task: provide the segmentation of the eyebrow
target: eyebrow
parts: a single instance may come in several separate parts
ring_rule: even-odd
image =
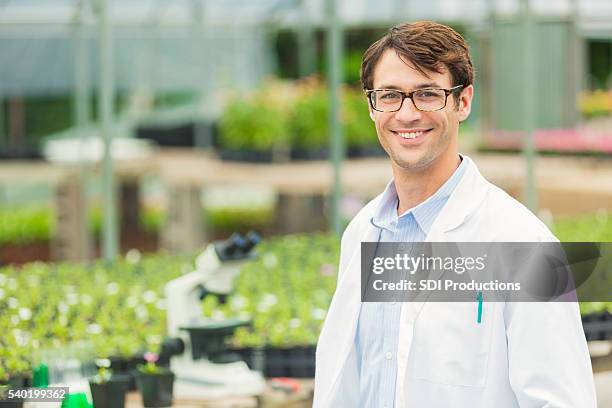
[[[424,82],[426,83],[421,83],[416,85],[413,89],[415,90],[427,88],[442,88],[438,83],[434,82]],[[401,88],[396,85],[389,84],[385,84],[380,87],[375,89],[388,89],[401,90]]]

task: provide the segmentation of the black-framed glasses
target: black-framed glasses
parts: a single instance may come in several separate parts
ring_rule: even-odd
[[[420,89],[409,92],[408,93],[393,89],[382,89],[366,90],[365,92],[373,109],[380,112],[395,112],[400,110],[405,99],[410,99],[417,110],[427,112],[431,112],[443,109],[447,103],[448,96],[463,89],[465,85],[458,85],[449,89],[431,88]]]

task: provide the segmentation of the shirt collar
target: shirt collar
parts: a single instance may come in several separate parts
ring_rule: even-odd
[[[450,196],[461,179],[468,166],[468,157],[460,155],[462,159],[461,163],[449,179],[431,196],[427,200],[408,210],[398,217],[397,213],[398,197],[393,178],[387,185],[382,195],[381,199],[371,223],[380,228],[384,228],[390,231],[394,231],[400,219],[407,217],[413,216],[425,234],[427,234],[439,212]]]

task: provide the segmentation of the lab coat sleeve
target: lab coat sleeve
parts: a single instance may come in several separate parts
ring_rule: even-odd
[[[587,408],[596,407],[596,397],[590,359],[577,303],[573,302],[522,303],[517,302],[506,304],[505,319],[508,347],[509,373],[510,383],[521,408],[542,407],[568,408],[581,407]]]
[[[342,285],[347,283],[342,281],[347,272],[348,266],[360,242],[356,242],[354,222],[351,222],[342,236],[341,243],[340,262],[338,276],[338,287],[333,299],[317,345],[316,354],[316,369],[313,408],[353,408],[359,405],[358,398],[359,394],[354,391],[359,383],[356,352],[353,346],[341,370],[341,374],[338,381],[334,381],[334,368],[342,352],[337,343],[338,325],[347,321],[339,317],[343,315],[342,309],[347,305],[338,302],[338,292]]]

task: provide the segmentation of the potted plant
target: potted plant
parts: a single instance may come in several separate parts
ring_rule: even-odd
[[[5,400],[7,394],[10,389],[17,389],[25,386],[25,373],[28,367],[27,362],[18,356],[9,356],[2,361],[0,361],[0,408],[20,408],[24,405],[22,400]]]
[[[165,367],[161,367],[156,364],[159,358],[157,354],[148,351],[144,356],[146,363],[138,366],[137,371],[136,382],[139,390],[142,396],[144,407],[167,407],[172,405],[173,395],[173,385],[175,377],[174,373]]]
[[[9,380],[8,374],[4,368],[0,364],[0,407],[21,407],[23,403],[21,402],[15,403],[6,401],[8,391],[11,387],[8,380]]]
[[[114,352],[109,359],[111,363],[111,368],[115,374],[119,374],[126,378],[129,392],[137,390],[134,373],[138,363],[139,364],[143,363],[135,356],[142,344],[138,339],[138,334],[137,325],[133,325],[122,328],[121,332],[116,332],[108,342],[112,344]],[[128,333],[129,327],[132,327],[131,337]]]
[[[292,107],[290,124],[291,128],[292,141],[291,145],[292,149],[291,154],[292,159],[297,160],[324,160],[328,158],[329,136],[329,96],[326,88],[315,78],[311,78],[300,82],[297,86],[298,93],[295,101]]]
[[[91,378],[89,382],[94,406],[97,408],[123,408],[125,404],[125,396],[127,389],[127,378],[120,376],[114,375],[110,369],[111,363],[109,359],[99,359],[95,361],[98,368],[97,375]]]
[[[357,157],[380,156],[385,155],[385,152],[380,145],[376,133],[374,125],[368,113],[368,104],[367,99],[362,91],[349,87],[343,88],[342,112],[344,132],[349,157]]]
[[[292,90],[290,86],[279,81],[267,81],[258,89],[252,92],[231,97],[225,107],[219,122],[221,159],[228,160],[258,162],[287,161],[289,153],[289,107],[291,106]]]

